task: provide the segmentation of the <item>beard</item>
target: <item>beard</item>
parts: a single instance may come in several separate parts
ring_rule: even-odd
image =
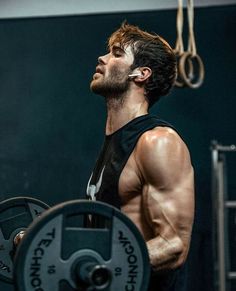
[[[122,98],[128,90],[130,85],[130,81],[129,80],[128,75],[130,72],[130,70],[126,71],[125,72],[116,67],[113,67],[110,71],[109,77],[105,78],[103,74],[102,76],[96,79],[93,79],[90,84],[90,88],[93,93],[103,96],[107,99],[112,99],[110,98],[118,99],[122,99]]]

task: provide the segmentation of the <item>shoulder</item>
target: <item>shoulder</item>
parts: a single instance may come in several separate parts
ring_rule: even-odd
[[[185,143],[176,131],[171,128],[167,127],[157,127],[144,133],[140,138],[137,144],[135,151],[135,155],[136,161],[138,165],[142,172],[151,171],[156,173],[165,171],[172,175],[172,171],[181,171],[182,168],[184,171],[191,168],[191,160],[189,152],[187,147]]]
[[[180,149],[183,148],[187,149],[186,145],[182,139],[176,131],[169,127],[156,127],[152,129],[145,132],[140,138],[137,144],[137,149],[143,151],[153,151],[158,150],[158,153],[161,149],[161,152],[166,151],[172,150],[174,149],[175,151]]]

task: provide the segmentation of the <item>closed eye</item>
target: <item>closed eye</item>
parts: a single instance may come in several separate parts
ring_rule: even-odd
[[[116,57],[120,57],[125,53],[124,50],[119,47],[113,47],[112,50],[112,54]]]

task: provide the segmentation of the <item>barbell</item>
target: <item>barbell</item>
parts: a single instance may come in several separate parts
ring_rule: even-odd
[[[16,291],[72,291],[76,290],[81,291],[103,290],[108,291],[144,291],[148,289],[150,270],[149,257],[145,242],[140,232],[131,220],[117,209],[105,203],[83,200],[75,200],[61,203],[49,209],[47,205],[33,198],[20,197],[3,201],[0,205],[0,235],[2,235],[5,250],[0,251],[1,273],[0,279],[15,285]],[[39,215],[35,216],[31,215],[31,221],[27,218],[28,225],[20,219],[36,211]],[[22,206],[22,212],[14,205],[16,201]],[[6,228],[10,221],[12,225],[11,229]],[[23,229],[25,235],[20,234]],[[20,244],[16,243],[19,237]]]

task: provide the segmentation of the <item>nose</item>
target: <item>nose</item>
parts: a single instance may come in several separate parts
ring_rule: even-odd
[[[108,54],[101,56],[98,58],[98,63],[102,65],[106,64],[107,62],[107,58]]]

